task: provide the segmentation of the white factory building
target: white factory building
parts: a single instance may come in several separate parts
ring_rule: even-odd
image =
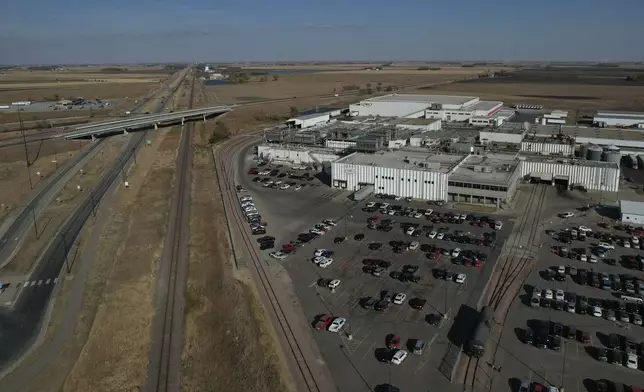
[[[644,128],[644,113],[642,112],[616,111],[610,110],[601,110],[595,115],[593,121],[595,125],[602,127],[633,127]]]
[[[383,193],[429,200],[446,200],[448,191],[448,176],[464,158],[464,156],[428,154],[424,152],[400,151],[370,154],[354,153],[331,163],[332,187],[356,191],[364,186],[373,185],[375,193]]]
[[[477,97],[467,96],[406,94],[390,94],[367,99],[349,106],[349,111],[352,116],[370,116],[437,119],[448,122],[457,121],[466,122],[473,118],[477,118],[477,121],[481,121],[485,118],[491,117],[503,108],[503,102],[497,101],[482,101]]]

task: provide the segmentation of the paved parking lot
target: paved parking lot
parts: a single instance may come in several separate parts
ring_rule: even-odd
[[[449,336],[455,314],[464,303],[470,303],[475,307],[491,271],[492,266],[511,227],[511,222],[507,220],[502,230],[497,232],[497,239],[493,247],[456,243],[427,238],[426,233],[419,237],[407,236],[400,223],[419,223],[420,227],[430,225],[450,231],[459,230],[472,237],[483,238],[484,232],[495,232],[491,227],[475,227],[468,224],[433,223],[423,219],[362,212],[366,201],[359,203],[348,200],[348,192],[338,192],[323,185],[305,187],[297,191],[265,188],[255,182],[245,181],[242,185],[252,194],[262,215],[269,223],[268,234],[276,237],[276,248],[297,238],[298,233],[306,232],[322,219],[334,219],[337,225],[319,238],[303,246],[282,263],[287,270],[306,315],[313,325],[317,317],[324,314],[345,317],[348,321],[341,332],[314,331],[319,348],[340,390],[370,391],[378,385],[389,383],[405,390],[425,390],[429,387],[445,391],[461,389],[458,385],[450,384],[438,369],[452,340],[466,338]],[[486,253],[489,259],[480,269],[454,264],[450,256],[439,255],[434,259],[429,259],[424,251],[430,244],[452,250],[457,247]],[[407,344],[418,338],[426,342],[424,353],[419,356],[411,354],[400,366],[378,362],[386,353],[386,337],[390,334],[400,335],[402,348],[409,350]],[[379,297],[383,291],[407,294],[407,298],[403,305],[392,305],[385,313],[363,308],[360,301],[366,297]],[[407,264],[418,265],[419,283],[403,282],[390,277],[389,273]],[[392,263],[386,274],[378,278],[364,271],[363,259],[381,259]],[[367,219],[375,215],[395,220],[394,229],[388,232],[367,229]],[[318,248],[334,250],[333,262],[328,268],[321,268],[312,263],[313,253]],[[431,273],[436,268],[467,274],[465,284],[437,279]],[[421,245],[418,250],[395,254],[389,244],[391,240],[419,241]],[[319,278],[340,279],[342,283],[333,292],[317,283]],[[414,310],[407,301],[413,298],[425,298],[428,302],[423,310]],[[446,313],[449,317],[436,325],[430,325],[427,320],[428,314]],[[421,208],[431,207],[422,202],[389,201],[393,204],[411,205]],[[384,245],[378,250],[370,250],[368,246],[373,241]],[[347,236],[346,242],[334,244],[334,237]],[[361,242],[354,239],[355,234],[365,234]],[[446,213],[446,208],[431,206],[436,210]],[[267,263],[279,263],[267,257]]]
[[[606,300],[617,300],[619,292],[612,290],[605,290],[587,285],[580,284],[569,275],[565,281],[546,280],[545,270],[560,265],[615,275],[626,274],[642,279],[644,275],[641,271],[627,269],[618,263],[615,267],[600,260],[596,263],[583,262],[578,259],[564,258],[552,252],[552,247],[564,245],[569,248],[586,248],[588,253],[600,240],[588,237],[585,242],[577,241],[565,245],[550,236],[542,235],[544,243],[538,258],[538,264],[527,279],[523,290],[513,303],[505,323],[502,336],[498,345],[495,363],[502,367],[500,374],[490,372],[493,376],[492,390],[505,390],[509,383],[514,386],[521,379],[530,379],[547,385],[564,386],[566,391],[594,391],[594,380],[603,378],[628,385],[644,386],[644,359],[640,356],[640,371],[599,361],[594,358],[595,352],[593,347],[606,347],[609,333],[619,334],[638,343],[644,342],[644,328],[629,322],[612,321],[587,314],[581,314],[541,307],[533,308],[528,305],[535,285],[543,289],[561,290],[591,299]],[[563,346],[559,352],[520,343],[523,329],[535,324],[538,320],[558,322],[590,333],[591,343],[584,344],[574,340],[563,339]],[[583,225],[592,229],[626,236],[626,232],[598,227],[599,221],[609,222],[608,218],[601,218],[594,210],[584,213],[576,212],[576,216],[570,219],[558,219],[544,229],[562,230]],[[644,251],[637,249],[629,249],[616,245],[616,249],[610,252],[606,257],[618,259],[625,255],[644,255]],[[637,310],[644,311],[641,305]]]

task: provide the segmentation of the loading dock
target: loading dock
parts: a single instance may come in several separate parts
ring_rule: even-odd
[[[531,172],[530,175],[530,182],[533,183],[538,183],[553,184],[553,174],[551,173],[537,172]]]
[[[563,187],[567,189],[568,188],[570,184],[570,180],[569,176],[565,175],[556,175],[554,178],[554,185]]]

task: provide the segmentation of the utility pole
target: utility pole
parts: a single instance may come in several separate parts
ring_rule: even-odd
[[[26,137],[24,130],[24,124],[21,115],[21,109],[18,109],[18,114],[21,134],[23,139],[23,143],[25,154],[26,163],[27,171],[31,190],[32,188],[33,190],[33,182],[31,177],[30,168],[29,156],[28,151]]]

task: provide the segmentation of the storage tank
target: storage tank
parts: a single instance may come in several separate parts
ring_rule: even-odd
[[[630,166],[634,169],[638,169],[638,162],[635,156],[636,155],[629,155]]]
[[[619,150],[615,151],[616,150],[612,150],[606,149],[603,154],[603,160],[608,162],[617,163],[619,166],[621,159],[621,154]]]
[[[589,146],[588,147],[586,159],[596,161],[601,161],[602,156],[603,152],[602,148],[595,145],[591,145]]]
[[[579,147],[579,157],[584,159],[587,157],[588,153],[588,149],[589,145],[587,144],[581,144]]]

